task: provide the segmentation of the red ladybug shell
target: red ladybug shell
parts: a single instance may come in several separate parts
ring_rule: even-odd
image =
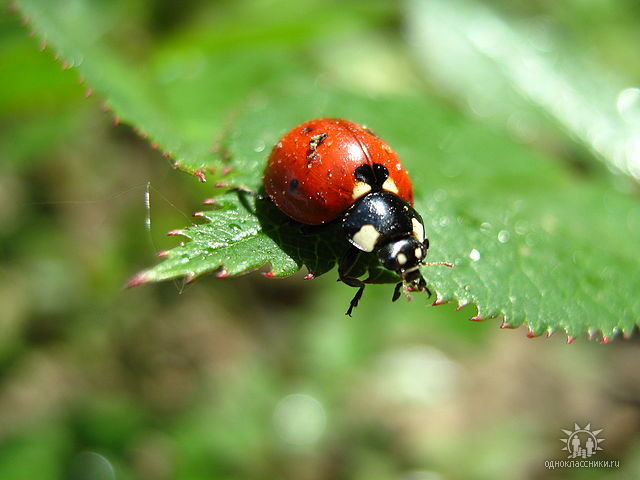
[[[355,170],[365,164],[380,164],[387,168],[389,177],[383,186],[384,190],[391,191],[413,206],[413,194],[411,181],[395,152],[382,140],[365,127],[350,121],[339,119],[316,119],[304,123],[292,129],[277,143],[270,155],[263,179],[265,190],[277,207],[292,219],[305,224],[318,225],[335,219],[357,199],[367,193],[367,185],[357,181]]]

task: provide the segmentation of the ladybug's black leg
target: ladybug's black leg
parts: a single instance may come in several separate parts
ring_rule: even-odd
[[[392,296],[392,300],[393,302],[397,301],[401,294],[401,289],[403,285],[403,282],[398,282],[400,283],[397,283],[394,289],[393,295]]]
[[[346,280],[350,278],[355,279],[349,275],[356,264],[360,256],[361,252],[360,250],[353,246],[350,246],[349,248],[342,257],[338,266],[339,280],[345,283],[350,284]],[[353,286],[361,286],[359,285],[350,285]]]
[[[358,303],[362,296],[365,287],[364,282],[357,291],[356,293],[350,302],[350,305],[348,309],[345,314],[349,316],[351,316],[351,315],[353,308],[357,307]],[[356,285],[351,285],[354,286]]]
[[[357,278],[350,276],[351,271],[359,259],[360,254],[360,250],[352,246],[344,255],[341,260],[338,268],[339,280],[350,286],[359,288],[352,300],[346,314],[347,315],[351,316],[352,311],[358,304],[362,296],[365,287],[365,283]]]
[[[428,287],[427,288],[426,282],[423,276],[421,275],[418,282],[418,290],[420,291],[424,291],[428,294],[428,298],[432,296],[432,293]]]

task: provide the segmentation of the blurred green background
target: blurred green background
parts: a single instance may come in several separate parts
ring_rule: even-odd
[[[160,153],[101,109],[101,98],[87,97],[75,71],[64,70],[6,7],[0,28],[0,480],[59,479],[436,479],[640,478],[640,355],[636,338],[601,345],[582,339],[567,347],[563,336],[528,340],[525,329],[498,330],[499,321],[467,322],[475,310],[469,306],[456,313],[452,304],[427,309],[423,298],[391,305],[388,286],[371,286],[353,319],[342,314],[353,292],[335,281],[333,272],[308,283],[300,277],[273,281],[256,274],[228,280],[204,278],[187,287],[171,282],[128,290],[122,286],[133,273],[155,262],[155,253],[176,244],[165,232],[188,223],[212,187],[174,170]],[[319,22],[306,56],[296,57],[292,67],[368,95],[415,92],[455,106],[464,103],[434,85],[408,46],[406,2],[348,1],[309,4]],[[270,27],[278,19],[256,15],[287,2],[190,0],[177,7],[174,2],[143,0],[135,2],[95,2],[110,13],[104,32],[126,48],[131,59],[144,58],[158,45],[180,53],[218,31],[217,48],[225,49],[219,38],[242,38],[248,52],[308,38],[308,22],[270,39]],[[487,2],[512,25],[551,25],[568,49],[586,56],[598,69],[638,83],[639,3],[574,1]],[[594,459],[619,459],[619,469],[545,469],[545,460],[566,459],[560,440],[575,423],[603,429],[603,449]],[[536,139],[535,148],[562,153],[586,148],[560,128],[560,133]],[[234,64],[228,81],[252,84],[242,67]],[[451,116],[464,116],[475,109],[452,108]],[[552,132],[559,128],[554,120],[543,117]],[[152,201],[149,210],[143,200],[148,189]],[[278,75],[266,73],[264,81],[277,81]],[[303,8],[292,0],[289,9]]]

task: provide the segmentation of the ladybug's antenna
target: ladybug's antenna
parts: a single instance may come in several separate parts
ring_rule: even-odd
[[[452,263],[446,262],[421,262],[420,265],[425,266],[445,266],[451,268],[455,267],[454,266]]]

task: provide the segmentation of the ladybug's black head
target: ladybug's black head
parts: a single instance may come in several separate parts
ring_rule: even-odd
[[[419,269],[420,264],[424,262],[424,258],[428,247],[428,242],[423,243],[413,236],[409,236],[393,240],[382,246],[377,251],[378,257],[382,265],[386,268],[399,274],[405,282],[412,282],[419,279],[421,276]]]

